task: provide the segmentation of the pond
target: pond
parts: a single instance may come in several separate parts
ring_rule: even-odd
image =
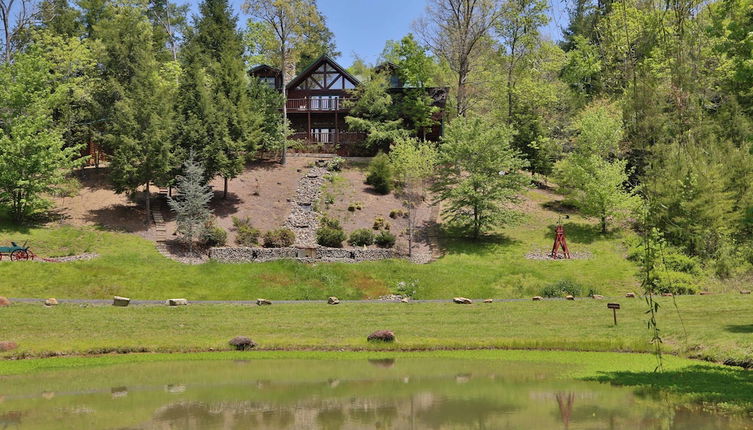
[[[124,364],[81,369],[39,372],[27,375],[0,377],[0,429],[376,429],[749,429],[752,423],[744,418],[715,415],[698,408],[675,403],[669,396],[649,391],[600,383],[560,378],[561,369],[551,365],[507,361],[440,358],[382,358],[355,360],[279,359],[273,360],[197,361]]]

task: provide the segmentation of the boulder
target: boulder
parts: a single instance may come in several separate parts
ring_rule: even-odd
[[[384,342],[395,342],[395,336],[393,332],[388,330],[380,330],[372,333],[366,339],[371,342],[379,341]]]
[[[593,293],[592,298],[598,300],[603,300],[604,298],[604,296],[602,295],[594,294]]]
[[[175,299],[169,299],[167,302],[168,306],[186,306],[189,304],[188,303],[187,299],[181,298],[177,298]]]
[[[636,298],[636,294],[632,292],[628,292],[630,293],[626,293],[625,297],[628,298]]]
[[[751,294],[751,291],[747,290],[742,290],[741,289],[740,294]]]
[[[54,298],[49,298],[45,300],[44,305],[49,307],[58,305],[58,301]]]
[[[472,304],[472,300],[464,297],[455,297],[454,299],[453,297],[453,302],[457,304]]]
[[[0,352],[5,352],[13,350],[17,348],[17,344],[15,342],[5,341],[0,341]]]
[[[114,296],[113,301],[113,306],[123,307],[127,307],[128,306],[130,302],[130,298],[127,298],[118,296]]]
[[[569,300],[575,300],[574,296],[570,295],[568,295],[564,297],[566,298],[564,299]]]
[[[486,299],[482,302],[487,303],[493,303],[493,299]]]
[[[410,299],[406,297],[400,299],[400,302],[405,303],[409,303]]]
[[[258,298],[256,302],[257,305],[260,306],[268,305],[272,305],[272,303],[270,300],[261,298]]]
[[[229,341],[229,344],[237,350],[242,351],[249,350],[257,346],[255,342],[254,342],[249,338],[245,336],[237,336]]]
[[[543,300],[543,297],[539,296],[535,296],[531,299],[534,301],[539,301]]]
[[[328,298],[327,303],[331,305],[336,305],[340,303],[339,299],[336,297],[333,296]]]
[[[5,297],[0,296],[0,307],[7,306],[11,305],[11,301]]]

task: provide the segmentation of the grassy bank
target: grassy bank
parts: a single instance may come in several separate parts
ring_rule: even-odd
[[[639,299],[620,299],[619,324],[615,327],[605,301],[585,299],[572,302],[561,300],[538,302],[502,302],[489,304],[457,305],[450,303],[346,303],[336,306],[317,303],[283,304],[262,307],[235,305],[192,305],[187,307],[145,306],[128,307],[61,305],[47,309],[40,304],[17,304],[0,309],[0,339],[18,342],[18,349],[0,356],[39,357],[66,354],[94,354],[110,352],[186,352],[228,349],[227,341],[238,334],[250,336],[264,349],[302,350],[377,349],[409,350],[446,349],[549,349],[583,351],[651,351],[646,328],[645,303]],[[679,316],[669,298],[662,298],[659,319],[665,350],[672,353],[716,361],[750,365],[753,361],[753,343],[750,316],[751,297],[735,295],[677,297]],[[390,346],[366,343],[365,336],[377,329],[389,329],[396,333],[398,341]]]
[[[15,280],[0,286],[0,295],[12,297],[107,298],[115,294],[144,299],[160,299],[183,296],[196,300],[207,299],[321,299],[331,295],[351,299],[374,297],[390,293],[400,281],[415,282],[416,298],[444,298],[460,295],[475,297],[531,297],[548,285],[567,278],[581,285],[584,296],[590,289],[605,294],[619,294],[636,288],[636,266],[626,259],[622,232],[602,236],[593,222],[571,213],[567,226],[571,251],[591,258],[566,261],[544,261],[525,258],[531,252],[542,253],[551,248],[553,225],[562,214],[550,208],[556,196],[537,190],[530,192],[523,207],[523,221],[477,243],[451,238],[443,238],[444,257],[428,265],[416,265],[403,261],[386,261],[355,264],[321,264],[309,265],[288,261],[234,265],[210,263],[198,266],[189,266],[169,260],[158,253],[153,243],[132,234],[68,227],[29,228],[0,224],[0,244],[28,241],[34,252],[44,257],[97,253],[99,257],[89,261],[49,264],[0,262],[0,278]]]

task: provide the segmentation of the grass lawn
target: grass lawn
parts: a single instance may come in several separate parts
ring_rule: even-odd
[[[16,304],[0,309],[0,340],[15,341],[19,346],[17,350],[0,354],[0,357],[40,357],[63,354],[94,354],[112,352],[191,352],[228,349],[227,341],[237,335],[251,336],[262,349],[305,350],[336,350],[385,349],[389,350],[498,349],[548,349],[582,351],[651,351],[646,327],[645,302],[640,299],[620,299],[623,308],[618,315],[619,324],[615,327],[605,301],[584,299],[573,301],[555,300],[539,302],[526,301],[465,305],[446,303],[345,303],[335,306],[318,303],[279,304],[264,307],[236,305],[191,305],[187,307],[148,306],[116,307],[65,304],[49,308],[36,304]],[[753,297],[738,295],[676,297],[680,315],[674,308],[671,298],[662,298],[658,320],[666,351],[686,356],[750,366],[753,362],[753,324],[750,311]],[[379,329],[393,330],[399,340],[394,344],[368,344],[365,339],[368,334]]]
[[[153,243],[131,234],[70,227],[20,228],[6,224],[0,225],[0,244],[28,241],[34,252],[43,257],[71,255],[89,252],[99,253],[99,257],[89,261],[62,263],[17,263],[4,260],[0,263],[0,278],[11,280],[0,285],[0,297],[108,298],[116,294],[141,299],[165,299],[171,297],[186,297],[193,300],[224,299],[321,299],[331,295],[347,299],[376,297],[390,293],[399,281],[416,281],[416,298],[445,298],[460,295],[477,298],[529,297],[537,294],[546,285],[566,278],[582,284],[584,296],[590,289],[606,295],[623,293],[636,288],[636,266],[624,258],[623,233],[601,236],[592,222],[572,213],[566,223],[571,251],[591,254],[589,259],[565,261],[542,261],[526,259],[525,255],[532,251],[545,251],[551,247],[553,225],[562,213],[548,208],[557,196],[540,190],[531,190],[523,206],[524,220],[479,243],[449,238],[444,240],[445,256],[428,265],[416,265],[403,261],[387,261],[352,264],[333,263],[305,264],[288,261],[231,265],[215,263],[189,266],[166,259],[157,252]]]

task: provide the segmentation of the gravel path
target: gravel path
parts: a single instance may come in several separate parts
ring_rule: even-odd
[[[314,205],[319,198],[324,180],[324,176],[327,172],[326,168],[318,167],[313,167],[300,179],[295,197],[291,202],[291,211],[286,222],[286,226],[294,232],[296,240],[294,244],[298,246],[313,247],[317,246],[316,241],[316,233],[319,223],[319,215],[314,210]]]

